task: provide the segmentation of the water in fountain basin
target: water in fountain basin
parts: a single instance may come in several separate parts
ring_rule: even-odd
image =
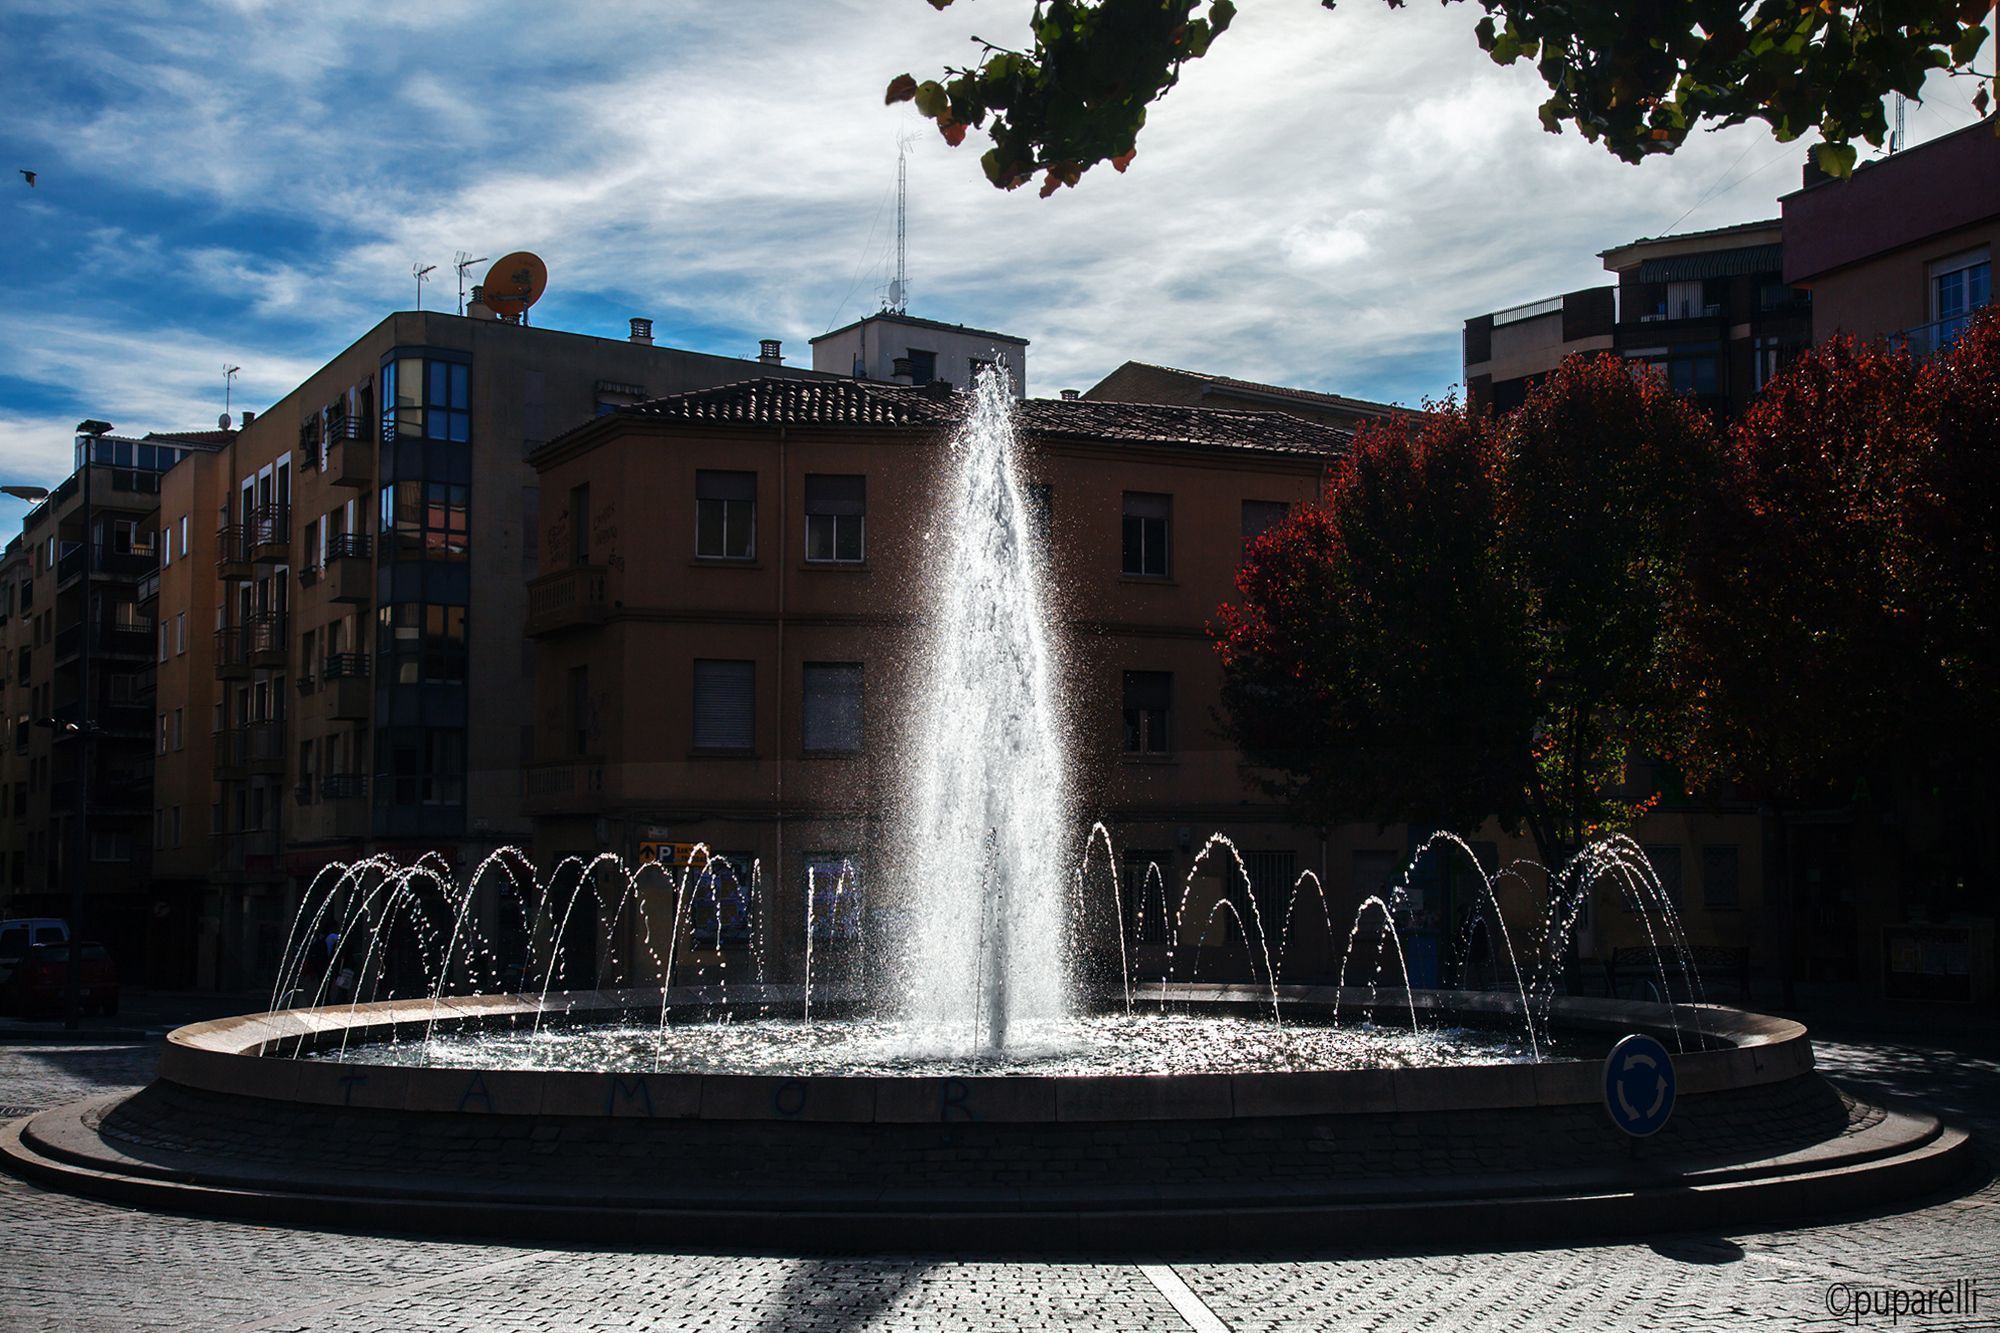
[[[901,972],[903,1015],[931,1045],[952,1049],[1005,1047],[1010,1030],[1059,1019],[1069,1011],[1068,918],[1064,903],[1070,813],[1066,763],[1054,680],[1056,651],[1019,477],[1006,371],[998,367],[980,375],[972,409],[952,443],[952,475],[932,539],[944,546],[924,631],[908,789],[909,819],[904,891],[910,906]]]

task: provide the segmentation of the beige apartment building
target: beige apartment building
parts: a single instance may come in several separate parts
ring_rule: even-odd
[[[403,311],[389,316],[268,410],[247,418],[224,449],[166,473],[157,503],[161,548],[157,618],[172,629],[172,650],[158,663],[158,700],[166,738],[154,767],[155,871],[163,892],[199,904],[193,941],[201,985],[268,983],[302,891],[327,864],[378,852],[409,861],[433,851],[460,869],[531,834],[521,803],[535,663],[521,632],[541,525],[539,484],[526,454],[561,431],[615,407],[755,374],[810,376],[812,372],[653,345],[648,321],[635,319],[630,340],[598,338],[492,318],[475,305],[471,316]]]
[[[691,914],[695,959],[714,959],[713,913],[723,908],[722,945],[761,946],[768,975],[798,977],[806,932],[806,883],[824,888],[843,864],[858,871],[863,918],[876,869],[895,858],[902,728],[910,712],[911,628],[937,554],[934,504],[961,395],[901,386],[762,382],[669,397],[594,420],[534,453],[543,493],[540,576],[531,587],[527,629],[540,653],[527,803],[541,865],[605,850],[640,859],[703,842],[733,865]],[[1212,831],[1234,839],[1269,930],[1278,937],[1297,876],[1312,870],[1331,899],[1300,901],[1290,932],[1290,975],[1322,973],[1339,953],[1362,898],[1385,889],[1426,829],[1304,828],[1249,784],[1215,717],[1222,675],[1204,627],[1232,590],[1245,540],[1319,492],[1347,432],[1285,413],[1033,398],[1016,409],[1062,635],[1078,811],[1077,852],[1092,818],[1113,830],[1135,972],[1158,977],[1168,962],[1156,864],[1176,906],[1189,872],[1199,869],[1188,912],[1213,971],[1251,968],[1244,938],[1212,905],[1226,895],[1250,913],[1227,855],[1199,856]],[[1732,945],[1751,942],[1761,853],[1754,816],[1692,809],[1653,817],[1644,835],[1701,938]],[[1450,927],[1474,900],[1470,869],[1441,860],[1415,884],[1411,939],[1434,973]],[[1613,902],[1585,924],[1588,951],[1644,942],[1644,925]],[[1533,850],[1490,829],[1475,847],[1488,868]],[[815,938],[837,944],[841,912],[828,900],[814,904]],[[751,904],[734,882],[759,865],[762,921],[741,920]],[[1523,899],[1507,906],[1524,927],[1539,909]]]

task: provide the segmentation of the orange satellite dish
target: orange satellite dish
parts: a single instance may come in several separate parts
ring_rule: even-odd
[[[487,306],[502,317],[519,317],[537,301],[546,288],[548,277],[545,263],[533,253],[523,251],[508,254],[495,261],[488,271],[483,286],[484,299]]]

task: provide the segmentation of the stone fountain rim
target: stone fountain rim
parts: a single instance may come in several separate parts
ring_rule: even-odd
[[[446,1069],[283,1058],[277,1051],[300,1038],[319,1044],[344,1031],[350,1041],[372,1041],[428,1022],[434,1002],[420,999],[247,1014],[188,1025],[168,1034],[159,1077],[201,1091],[326,1107],[443,1113],[837,1123],[1037,1122],[1214,1119],[1594,1105],[1602,1099],[1601,1059],[1400,1069],[1108,1075],[779,1075]],[[1814,1063],[1807,1029],[1793,1020],[1733,1008],[1561,997],[1550,1002],[1549,1018],[1562,1028],[1670,1034],[1676,1018],[1722,1043],[1675,1056],[1679,1096],[1696,1096],[1781,1081],[1810,1072]],[[1400,1008],[1502,1019],[1522,1013],[1519,996],[1489,992],[1380,990],[1282,985],[1277,994],[1289,1004],[1307,1008],[1372,1004],[1384,1022]],[[554,994],[445,997],[434,1004],[440,1021],[549,1014],[573,1022],[661,1003],[657,989]],[[1163,989],[1176,1003],[1269,1006],[1268,987],[1175,985]],[[797,987],[734,986],[727,995],[733,1003],[797,1004]],[[675,1006],[715,1004],[723,997],[717,988],[675,988],[666,999]],[[1160,999],[1163,988],[1151,987],[1135,998]]]

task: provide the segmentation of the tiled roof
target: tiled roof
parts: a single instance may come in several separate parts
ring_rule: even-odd
[[[1336,394],[1251,381],[1223,375],[1193,371],[1141,362],[1127,362],[1128,366],[1203,382],[1216,391],[1280,398],[1363,414],[1386,415],[1396,410],[1393,405]]]
[[[619,410],[614,415],[722,425],[906,428],[950,428],[963,412],[968,397],[934,387],[916,387],[859,381],[811,381],[763,378],[656,399]],[[1224,447],[1321,456],[1344,451],[1352,433],[1285,413],[1077,400],[1032,399],[1016,403],[1017,421],[1021,430],[1037,437],[1192,447]]]

